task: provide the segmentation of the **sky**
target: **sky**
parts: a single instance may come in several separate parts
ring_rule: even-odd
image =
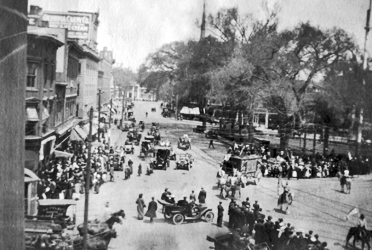
[[[200,28],[196,25],[196,21],[201,19],[202,14],[203,0],[29,0],[29,5],[37,5],[45,10],[54,11],[65,11],[74,10],[100,13],[99,17],[100,23],[98,30],[98,49],[105,47],[113,51],[117,66],[128,67],[136,71],[150,53],[154,52],[163,45],[175,41],[186,41],[190,39],[200,39]],[[307,22],[325,29],[335,27],[342,28],[351,35],[359,46],[363,48],[365,32],[364,27],[366,23],[366,14],[369,4],[369,0],[206,0],[207,14],[215,14],[221,8],[238,7],[241,15],[251,13],[258,18],[262,18],[264,14],[263,1],[271,8],[277,2],[281,8],[279,15],[280,29],[292,28],[301,22]],[[368,50],[372,51],[372,38],[370,33],[367,45]]]

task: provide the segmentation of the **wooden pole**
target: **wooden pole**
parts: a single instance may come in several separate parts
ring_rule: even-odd
[[[99,91],[98,96],[98,142],[101,142],[101,137],[100,139],[101,135],[100,120],[101,104],[101,89],[98,89],[98,93]]]
[[[26,113],[25,105],[27,66],[26,62],[27,56],[27,27],[28,23],[27,18],[27,0],[2,0],[0,3],[1,29],[0,50],[0,113],[2,117],[0,124],[0,157],[1,161],[0,168],[1,173],[0,180],[1,185],[0,194],[0,219],[1,223],[0,244],[1,249],[12,250],[25,249],[25,237],[24,232],[25,216],[25,198],[24,194],[25,188],[24,180],[25,154],[25,135]],[[39,155],[33,155],[34,167],[36,170]]]
[[[111,147],[110,141],[111,143],[111,127],[112,111],[113,107],[112,104],[113,106],[112,101],[112,97],[110,100],[109,118],[109,129],[108,136],[109,134],[108,141],[108,142]]]
[[[126,96],[125,97],[126,92],[124,88],[123,94],[122,105],[122,110],[121,119],[120,126],[122,130],[123,127],[124,113],[124,104]]]
[[[91,107],[89,117],[89,125],[88,146],[88,156],[86,172],[85,200],[84,213],[84,224],[83,245],[83,250],[87,250],[87,237],[88,227],[87,229],[88,223],[88,217],[89,199],[90,179],[91,156],[91,151],[92,133],[93,107]]]

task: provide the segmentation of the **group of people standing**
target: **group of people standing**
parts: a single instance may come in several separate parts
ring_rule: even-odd
[[[257,201],[251,205],[248,197],[244,200],[240,206],[233,198],[231,201],[228,208],[228,217],[229,215],[228,227],[234,230],[233,233],[234,244],[237,246],[241,246],[248,243],[250,237],[254,237],[255,245],[265,243],[269,245],[270,249],[281,250],[306,250],[310,249],[317,250],[325,250],[327,246],[327,242],[320,242],[318,234],[313,234],[313,230],[306,233],[300,229],[296,229],[289,223],[285,224],[282,218],[280,218],[274,222],[272,216],[266,217]],[[221,201],[217,208],[218,209],[217,226],[222,227],[224,209]]]

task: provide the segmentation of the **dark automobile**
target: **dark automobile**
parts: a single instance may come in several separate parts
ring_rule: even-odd
[[[153,154],[154,153],[154,149],[151,141],[147,140],[143,140],[141,143],[141,146],[140,157],[144,158],[148,156],[149,154]]]
[[[156,112],[156,108],[151,108],[151,112]]]
[[[166,118],[166,117],[170,117],[171,113],[169,109],[167,108],[163,108],[161,115]]]
[[[211,130],[207,132],[206,131],[205,136],[206,138],[217,139],[218,139],[218,133],[215,131]]]
[[[192,166],[193,159],[192,159],[191,155],[186,153],[187,154],[181,154],[178,161],[176,161],[176,169],[185,169],[189,171]]]
[[[206,129],[207,128],[201,125],[197,125],[194,129],[193,127],[193,132],[199,133],[203,133]]]
[[[110,161],[112,161],[112,164],[114,168],[114,171],[123,171],[122,165],[120,161],[120,155],[118,154],[113,154],[109,155]]]
[[[171,204],[163,202],[159,201],[157,202],[164,206],[164,215],[165,219],[171,219],[175,225],[179,225],[181,224],[186,220],[201,220],[203,219],[208,222],[212,222],[214,217],[214,214],[211,209],[200,204],[201,205],[190,203],[186,204],[188,205],[182,203],[183,201],[182,200],[177,202],[177,204]]]
[[[122,130],[123,132],[128,131],[129,131],[129,130],[131,127],[132,122],[130,121],[122,121]]]
[[[152,162],[153,166],[153,169],[161,169],[166,171],[170,164],[170,157],[171,147],[166,147],[156,146],[155,148],[156,156],[155,160]]]

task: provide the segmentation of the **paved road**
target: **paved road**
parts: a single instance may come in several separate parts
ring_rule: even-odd
[[[203,185],[207,192],[207,205],[213,208],[216,215],[218,202],[222,201],[225,208],[224,222],[228,221],[227,210],[229,200],[221,199],[215,187],[215,180],[218,164],[221,160],[227,146],[223,143],[215,142],[216,149],[208,149],[208,142],[203,135],[190,132],[196,122],[176,121],[160,116],[160,103],[150,102],[135,102],[134,110],[137,121],[142,120],[146,123],[161,122],[161,136],[169,138],[174,146],[178,137],[186,132],[192,137],[193,147],[189,151],[195,159],[194,167],[190,171],[174,170],[175,163],[171,161],[171,166],[167,171],[157,170],[150,176],[137,176],[137,166],[141,163],[145,170],[145,163],[138,158],[139,146],[135,148],[135,153],[132,157],[134,161],[134,173],[129,180],[123,180],[123,173],[117,171],[115,183],[105,183],[102,187],[99,195],[92,194],[90,200],[89,218],[94,218],[100,215],[106,201],[110,201],[113,210],[125,209],[126,219],[122,225],[114,225],[119,236],[110,243],[110,249],[160,249],[208,249],[211,245],[206,239],[206,235],[212,235],[221,232],[229,232],[226,227],[221,229],[216,227],[216,217],[212,223],[201,222],[189,223],[178,226],[169,223],[164,220],[159,207],[154,225],[149,223],[147,218],[143,221],[137,220],[136,201],[138,194],[143,193],[146,204],[150,201],[152,196],[158,199],[166,186],[176,196],[176,200],[189,195],[193,189],[197,195]],[[306,231],[312,230],[320,235],[320,241],[327,241],[331,249],[343,249],[344,240],[348,229],[356,221],[345,221],[345,214],[357,204],[366,215],[369,221],[372,217],[371,202],[372,198],[371,191],[372,181],[370,177],[360,177],[354,179],[351,195],[340,194],[339,182],[335,179],[290,180],[289,185],[295,194],[295,201],[291,209],[291,214],[287,215],[279,213],[275,210],[277,199],[277,180],[269,178],[262,179],[258,186],[250,185],[242,190],[242,200],[249,196],[251,201],[258,200],[266,215],[272,215],[274,219],[282,217],[287,222]],[[122,145],[127,135],[113,127],[111,145]],[[82,222],[84,199],[80,199],[78,206],[78,221]],[[152,106],[158,107],[156,113],[150,112]],[[145,117],[145,111],[149,112],[149,117]],[[181,153],[180,149],[176,149],[176,153]]]

